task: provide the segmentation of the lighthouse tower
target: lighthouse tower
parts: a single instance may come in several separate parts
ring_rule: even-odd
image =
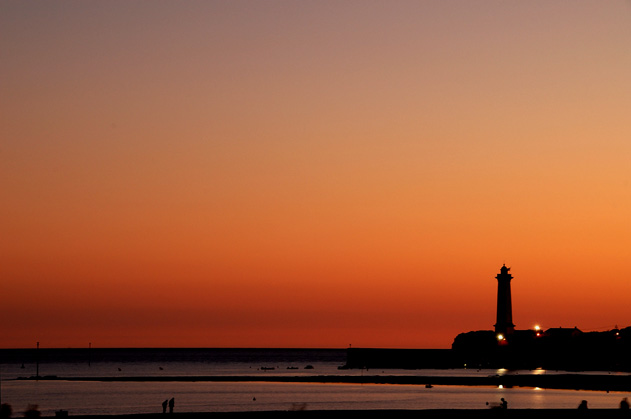
[[[513,333],[515,326],[512,321],[512,310],[510,281],[514,277],[509,273],[510,269],[503,265],[500,270],[500,274],[495,277],[498,281],[497,310],[496,324],[494,325],[496,334],[507,335]]]

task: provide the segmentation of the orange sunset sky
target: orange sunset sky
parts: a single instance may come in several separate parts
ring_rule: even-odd
[[[47,347],[155,347],[348,347],[448,348],[458,332],[491,328],[495,321],[496,275],[503,263],[512,267],[513,315],[517,328],[575,326],[587,331],[631,326],[631,4],[627,1],[443,1],[239,1],[5,1],[0,1],[0,324],[2,348]]]

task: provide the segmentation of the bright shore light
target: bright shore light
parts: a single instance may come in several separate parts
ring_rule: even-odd
[[[504,340],[504,336],[502,334],[498,334],[497,336],[497,340],[500,341]]]
[[[540,331],[541,329],[539,325],[535,325],[534,327],[535,331]]]

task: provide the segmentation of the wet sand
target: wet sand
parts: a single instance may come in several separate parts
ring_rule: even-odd
[[[347,383],[421,385],[493,386],[501,385],[506,388],[515,387],[536,387],[548,389],[588,390],[603,391],[620,391],[627,392],[631,391],[631,375],[587,375],[577,374],[523,375],[516,374],[512,375],[479,377],[427,376],[340,376],[336,375],[328,376],[279,376],[267,375],[245,376],[180,376],[116,377],[39,377],[40,380],[131,382],[204,382],[289,382],[312,383]],[[35,379],[35,377],[30,377],[26,379]]]

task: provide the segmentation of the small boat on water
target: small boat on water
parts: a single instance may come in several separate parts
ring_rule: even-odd
[[[260,369],[264,371],[276,370],[275,369],[275,367],[261,367]]]

